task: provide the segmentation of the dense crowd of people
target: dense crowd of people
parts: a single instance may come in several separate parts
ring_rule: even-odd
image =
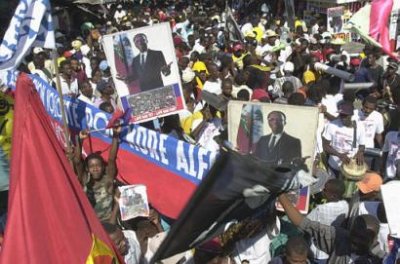
[[[195,2],[189,5],[183,1],[169,2],[170,6],[162,7],[123,3],[106,5],[110,13],[100,18],[84,21],[80,28],[65,32],[59,29],[56,33],[60,85],[63,94],[80,100],[111,114],[118,109],[118,97],[101,41],[103,35],[168,21],[172,31],[172,38],[178,63],[186,109],[178,114],[160,118],[160,132],[216,152],[228,138],[227,102],[231,100],[319,108],[319,115],[313,176],[318,177],[318,172],[326,175],[323,190],[311,196],[309,214],[300,214],[284,193],[277,198],[286,211],[263,219],[250,217],[244,221],[230,226],[226,232],[200,247],[162,263],[286,263],[381,263],[389,253],[394,239],[390,234],[380,187],[400,178],[400,79],[398,62],[355,36],[360,50],[355,54],[348,50],[343,41],[327,31],[326,18],[316,13],[309,22],[296,17],[292,27],[282,13],[272,13],[276,8],[264,3],[248,13],[233,10],[243,39],[226,28],[227,13],[224,4],[202,3]],[[82,143],[88,136],[87,131],[81,131],[74,151],[67,152],[78,178],[97,215],[127,263],[145,263],[149,261],[174,220],[161,215],[152,207],[150,217],[121,221],[119,217],[116,158],[118,153],[120,127],[115,127],[107,162],[98,154],[92,153],[82,158]],[[49,51],[36,46],[19,69],[37,75],[55,88],[57,82]],[[276,112],[268,116],[268,122],[277,122],[276,132],[271,125],[273,137],[261,139],[253,155],[265,160],[272,159],[262,151],[283,139],[284,114]],[[353,83],[360,83],[360,89],[345,89],[350,82],[328,73],[315,66],[318,62],[355,75]],[[0,235],[5,228],[6,203],[2,196]],[[301,142],[292,141],[283,151],[294,156],[295,148]],[[219,104],[205,99],[205,91],[217,96]],[[140,125],[156,130],[151,121]],[[302,120],[297,120],[298,128],[302,127]]]

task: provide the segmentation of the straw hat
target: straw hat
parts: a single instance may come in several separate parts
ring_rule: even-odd
[[[346,164],[342,164],[341,168],[341,172],[343,176],[347,179],[352,180],[361,180],[364,176],[367,170],[368,170],[368,166],[365,162],[361,165],[357,165],[356,159],[354,158],[350,160],[350,163]]]

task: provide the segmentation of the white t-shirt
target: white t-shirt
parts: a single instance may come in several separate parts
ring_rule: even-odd
[[[95,98],[94,97],[90,98],[82,94],[81,94],[76,98],[84,102],[89,105],[94,105]]]
[[[342,100],[343,96],[343,95],[339,93],[335,95],[327,94],[323,99],[322,97],[321,104],[325,106],[326,106],[327,112],[331,115],[335,117],[339,116],[338,115],[338,111],[337,106],[338,102]]]
[[[361,110],[356,109],[354,112],[353,119],[357,121],[364,127],[365,133],[365,147],[370,148],[374,148],[374,139],[376,134],[380,134],[383,133],[384,129],[384,123],[383,119],[382,114],[376,111],[371,112],[368,116],[365,116],[364,112]]]
[[[192,47],[192,52],[195,51],[196,51],[200,54],[204,53],[206,52],[206,48],[203,46],[198,42],[196,43],[195,44],[193,48]]]
[[[221,83],[223,83],[218,78],[216,82],[205,81],[203,88],[204,91],[209,91],[207,92],[213,93],[217,95],[218,95],[222,94]]]
[[[353,158],[357,152],[360,145],[365,145],[365,134],[364,129],[358,129],[362,126],[357,122],[356,146],[353,150],[352,144],[353,145],[354,130],[352,128],[344,126],[340,119],[337,119],[330,122],[328,122],[322,135],[326,140],[330,141],[330,145],[337,151],[342,154],[347,153],[348,158]],[[338,156],[330,155],[328,162],[330,166],[334,169],[339,170],[342,163]]]
[[[235,243],[234,257],[235,263],[240,263],[244,260],[248,260],[252,264],[263,264],[267,263],[271,260],[271,256],[269,250],[270,244],[272,239],[279,234],[280,230],[280,223],[278,217],[275,224],[270,231],[266,230],[262,232],[256,236],[248,239],[244,239],[239,241]]]
[[[78,93],[78,83],[77,79],[72,77],[73,78],[70,84],[68,84],[66,80],[60,75],[60,80],[61,88],[63,95],[75,94],[76,96]],[[54,78],[53,81],[56,82],[56,78]]]
[[[388,152],[388,155],[386,163],[386,177],[391,178],[395,177],[396,173],[396,162],[400,162],[400,135],[398,131],[390,131],[392,132],[388,132],[385,138],[385,142],[383,148],[383,152]]]

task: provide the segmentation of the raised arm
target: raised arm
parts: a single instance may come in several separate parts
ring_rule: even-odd
[[[287,197],[286,194],[281,194],[278,198],[278,200],[284,209],[286,214],[292,223],[296,226],[300,226],[305,217],[295,208]]]
[[[88,137],[89,134],[87,130],[81,130],[76,141],[76,143],[75,150],[72,157],[72,162],[79,181],[83,187],[84,183],[85,185],[85,166],[84,161],[82,158],[82,150],[83,140]]]
[[[107,176],[113,179],[116,177],[117,173],[116,159],[119,146],[119,137],[121,129],[121,126],[119,126],[113,128],[113,134],[111,148],[109,154],[108,163],[106,171]]]
[[[308,219],[304,216],[292,205],[290,201],[285,194],[281,194],[278,199],[284,209],[286,214],[292,223],[296,226],[301,230],[311,236],[317,248],[329,254],[331,253],[334,247],[334,243],[336,235],[336,231],[335,227],[321,224],[316,221],[312,221]]]

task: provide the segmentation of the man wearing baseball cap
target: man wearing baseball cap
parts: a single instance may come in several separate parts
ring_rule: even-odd
[[[371,171],[365,174],[362,180],[358,181],[356,184],[358,188],[358,192],[354,194],[349,204],[350,206],[350,210],[348,227],[350,228],[353,224],[355,218],[360,215],[367,214],[376,214],[377,208],[381,200],[380,197],[380,188],[383,183],[382,177],[378,173]]]

